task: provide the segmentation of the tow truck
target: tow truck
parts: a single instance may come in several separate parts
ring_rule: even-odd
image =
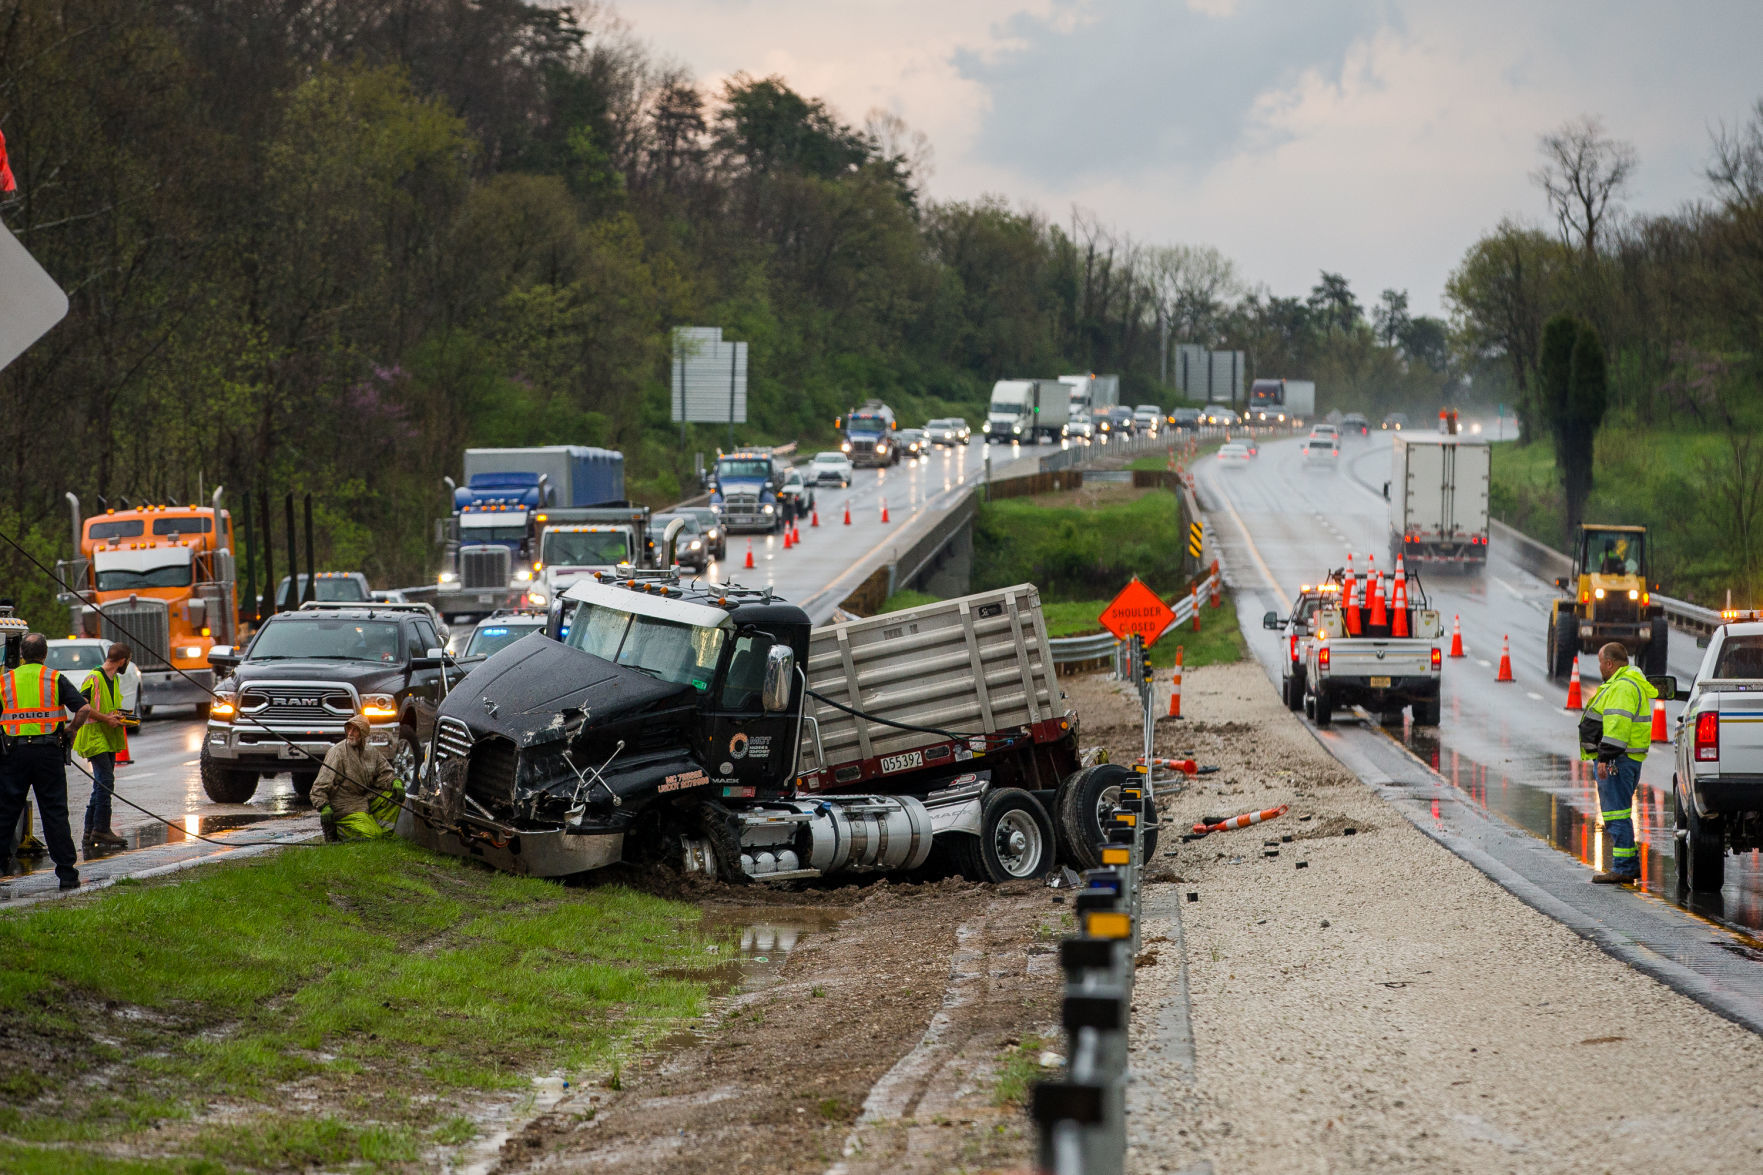
[[[1763,612],[1727,610],[1713,633],[1688,695],[1674,738],[1673,804],[1677,871],[1682,890],[1710,894],[1722,889],[1727,851],[1741,853],[1763,849]],[[1650,678],[1664,700],[1672,700],[1677,692],[1675,678]]]
[[[1621,643],[1634,655],[1644,675],[1661,675],[1667,671],[1668,627],[1662,606],[1650,600],[1647,527],[1635,525],[1581,524],[1574,541],[1572,575],[1555,579],[1556,587],[1573,594],[1552,603],[1544,662],[1553,678],[1566,679],[1579,652],[1595,652],[1605,643]]]

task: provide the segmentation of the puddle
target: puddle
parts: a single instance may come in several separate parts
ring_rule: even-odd
[[[128,841],[127,849],[145,848],[168,844],[177,844],[192,840],[194,836],[214,836],[218,833],[251,826],[273,820],[292,813],[272,811],[209,815],[190,814],[168,825],[156,821],[133,830],[125,837]],[[87,854],[87,859],[96,859],[126,850],[97,851]]]
[[[1469,801],[1594,868],[1605,869],[1612,858],[1596,814],[1600,810],[1592,767],[1574,758],[1550,754],[1516,755],[1498,767],[1489,767],[1441,743],[1433,731],[1407,724],[1386,728]],[[1718,894],[1694,894],[1679,890],[1674,852],[1675,838],[1670,795],[1644,784],[1636,791],[1632,809],[1643,888],[1657,896],[1736,931],[1753,935],[1763,933],[1763,865],[1756,851],[1727,856],[1725,888]]]
[[[660,968],[655,977],[691,980],[708,984],[712,1010],[695,1024],[652,1041],[648,1049],[662,1052],[701,1043],[705,1030],[714,1022],[719,1005],[775,985],[790,954],[813,936],[830,930],[849,915],[850,911],[810,907],[778,907],[766,909],[716,908],[706,910],[699,929],[726,960],[707,967]],[[474,1119],[482,1135],[447,1162],[450,1175],[487,1175],[499,1165],[503,1144],[536,1118],[555,1111],[590,1115],[608,1091],[599,1084],[569,1083],[560,1072],[534,1079],[530,1088]]]

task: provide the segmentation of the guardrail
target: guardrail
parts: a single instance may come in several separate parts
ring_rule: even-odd
[[[1126,1154],[1125,1095],[1129,1067],[1128,1034],[1135,965],[1141,927],[1141,876],[1147,851],[1146,831],[1156,820],[1154,803],[1142,785],[1123,786],[1120,805],[1112,810],[1100,868],[1087,871],[1073,901],[1079,933],[1060,942],[1060,959],[1066,982],[1061,1018],[1066,1041],[1066,1068],[1062,1079],[1038,1082],[1032,1092],[1031,1114],[1037,1126],[1040,1171],[1050,1175],[1111,1175],[1124,1171]]]
[[[1490,520],[1490,530],[1493,535],[1510,546],[1516,563],[1522,568],[1548,581],[1571,574],[1572,558],[1498,520]],[[1663,595],[1654,592],[1653,600],[1661,605],[1669,623],[1690,633],[1707,634],[1721,623],[1719,611]]]
[[[1107,632],[1069,637],[1048,638],[1055,665],[1078,664],[1116,658],[1122,642]],[[1193,618],[1196,598],[1205,599],[1210,597],[1215,585],[1222,587],[1220,573],[1214,570],[1195,585],[1195,591],[1182,596],[1171,607],[1176,617],[1159,636],[1171,634]]]

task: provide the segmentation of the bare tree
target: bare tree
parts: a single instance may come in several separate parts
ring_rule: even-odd
[[[1566,123],[1554,132],[1540,136],[1539,149],[1545,161],[1530,177],[1545,190],[1564,242],[1579,245],[1588,256],[1596,254],[1598,233],[1614,202],[1619,200],[1639,160],[1632,144],[1607,137],[1600,117],[1587,115]]]
[[[866,117],[864,131],[871,141],[879,158],[893,161],[921,185],[935,173],[934,148],[924,131],[912,129],[900,116],[879,106],[870,110]]]
[[[1729,208],[1763,206],[1763,99],[1758,99],[1745,126],[1731,131],[1723,124],[1712,135],[1715,158],[1705,174]]]

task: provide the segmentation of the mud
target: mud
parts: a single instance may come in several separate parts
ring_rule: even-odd
[[[725,995],[703,1025],[670,1039],[620,1072],[614,1088],[604,1082],[563,1100],[504,1142],[494,1171],[728,1172],[928,1172],[1023,1168],[1033,1159],[1033,1131],[1020,1105],[1000,1103],[996,1090],[999,1064],[1013,1050],[1056,1037],[1058,981],[1054,943],[1065,931],[1064,908],[1040,882],[985,887],[960,881],[830,887],[792,894],[674,879],[655,881],[677,897],[692,891],[717,923],[748,922],[762,928],[748,951],[789,926],[789,950],[763,978]]]

